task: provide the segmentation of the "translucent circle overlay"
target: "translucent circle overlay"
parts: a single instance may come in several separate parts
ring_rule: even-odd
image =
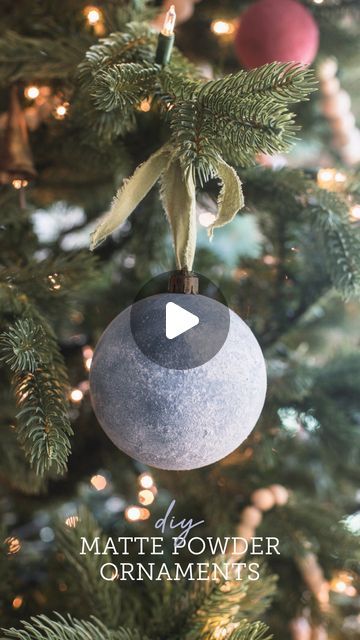
[[[230,321],[230,313],[225,299],[218,286],[201,274],[196,274],[199,279],[199,294],[168,293],[168,283],[171,272],[167,272],[159,275],[147,282],[138,293],[131,308],[130,321],[132,335],[138,347],[145,356],[161,366],[169,369],[186,370],[201,366],[210,360],[220,351],[226,340],[229,331]],[[171,301],[183,309],[199,317],[199,324],[172,339],[166,338],[166,306]]]

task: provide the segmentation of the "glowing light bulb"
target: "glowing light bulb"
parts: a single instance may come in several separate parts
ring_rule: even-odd
[[[27,99],[32,100],[36,99],[40,95],[40,91],[39,87],[35,86],[36,85],[33,85],[26,87],[24,91],[24,94]]]
[[[93,356],[93,350],[91,346],[87,345],[85,346],[84,346],[82,350],[83,356],[85,359],[92,358]]]
[[[323,0],[313,0],[313,3],[316,4],[320,5],[321,4],[325,1]]]
[[[59,275],[58,273],[48,274],[48,279],[50,284],[50,288],[53,290],[57,291],[57,290],[61,289],[61,285],[58,279],[59,279]]]
[[[341,580],[338,580],[333,586],[333,590],[339,593],[341,593],[345,591],[347,586],[345,582]]]
[[[81,402],[83,398],[83,393],[80,388],[74,388],[71,392],[70,394],[70,398],[73,403],[77,403],[76,404]]]
[[[272,266],[277,264],[278,263],[278,259],[274,256],[270,254],[268,254],[263,257],[263,263],[269,266]]]
[[[138,497],[139,501],[141,505],[147,506],[153,503],[155,498],[153,493],[151,490],[147,489],[143,489],[139,492]]]
[[[55,118],[61,120],[65,118],[68,112],[69,104],[68,102],[64,102],[56,107],[54,115],[55,115]]]
[[[152,477],[149,473],[145,472],[140,475],[138,480],[141,487],[145,489],[149,489],[153,487],[154,485],[154,481]]]
[[[215,221],[216,217],[215,215],[210,212],[203,212],[198,215],[200,225],[206,228],[210,226]]]
[[[317,178],[318,187],[333,191],[341,190],[342,186],[346,181],[346,175],[340,171],[334,168],[323,168],[318,171]]]
[[[12,186],[16,189],[18,190],[27,186],[28,185],[28,181],[26,180],[18,179],[14,179],[12,182]]]
[[[355,221],[359,221],[360,219],[360,204],[356,204],[352,206],[350,210],[350,215],[351,219]]]
[[[163,35],[168,37],[173,35],[176,19],[176,15],[175,6],[171,5],[165,17],[163,27],[161,32]]]
[[[101,474],[97,474],[92,477],[90,481],[91,485],[98,491],[104,490],[105,489],[107,485],[107,481],[105,477]]]
[[[14,609],[18,609],[22,606],[23,602],[23,597],[21,596],[17,596],[13,599],[12,604],[12,606]]]
[[[100,21],[102,20],[102,13],[100,9],[94,6],[89,6],[84,9],[84,13],[86,17],[88,22],[90,25],[94,25]]]
[[[75,515],[70,515],[72,516],[68,516],[65,520],[65,524],[70,528],[76,528],[77,525],[79,521],[79,517]]]
[[[346,180],[346,175],[341,172],[337,171],[335,175],[335,182],[340,183],[344,183]]]
[[[149,112],[151,109],[151,100],[147,99],[143,99],[145,100],[142,100],[139,106],[139,110],[143,112]]]
[[[222,36],[227,36],[233,34],[235,30],[235,26],[233,22],[224,20],[214,20],[211,24],[211,30],[215,35]]]
[[[319,186],[322,186],[322,184],[326,184],[331,182],[334,179],[335,171],[334,169],[319,169],[317,177]]]
[[[93,348],[87,345],[83,347],[82,352],[84,360],[84,364],[86,371],[90,371],[92,363],[93,353]]]
[[[8,548],[8,555],[13,555],[19,552],[21,548],[21,543],[19,539],[11,536],[5,539],[5,544],[7,544]]]
[[[133,522],[135,522],[141,519],[141,508],[133,505],[126,508],[125,513],[125,517],[128,521]]]

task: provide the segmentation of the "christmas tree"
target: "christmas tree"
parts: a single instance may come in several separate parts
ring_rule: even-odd
[[[358,110],[359,3],[352,0],[178,0],[174,4],[139,0],[105,0],[90,6],[80,0],[3,2],[0,44],[1,114],[0,209],[1,531],[0,637],[27,640],[315,640],[360,638],[359,525],[359,396],[360,362],[358,325],[360,282],[360,134],[355,122]],[[244,417],[239,396],[230,393],[237,383],[231,364],[214,391],[201,382],[199,366],[190,369],[198,403],[193,405],[185,389],[185,372],[163,367],[161,386],[169,422],[153,448],[166,458],[170,444],[180,466],[144,464],[145,454],[131,457],[119,450],[102,431],[91,403],[89,376],[96,344],[111,320],[132,305],[145,284],[170,271],[177,287],[197,288],[197,272],[217,286],[230,308],[249,326],[261,346],[266,363],[268,386],[264,408],[254,430],[235,451],[226,438],[227,415],[238,415],[240,435]],[[230,454],[211,464],[181,466],[182,455],[173,426],[180,407],[189,433],[182,436],[194,459],[200,460],[208,444],[199,439],[202,420],[215,432],[215,448]],[[140,401],[143,421],[154,407],[157,380],[152,380]],[[117,421],[129,418],[112,408],[113,397],[101,399]],[[135,450],[149,450],[144,431],[133,442]],[[137,403],[135,398],[115,390],[124,405]],[[107,386],[111,386],[119,372],[107,366]],[[165,388],[172,370],[180,390]],[[213,426],[209,406],[224,418]],[[119,370],[123,372],[126,353],[119,351]],[[126,389],[137,388],[130,371]],[[252,372],[254,386],[262,375]]]

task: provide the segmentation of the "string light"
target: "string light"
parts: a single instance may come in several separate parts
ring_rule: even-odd
[[[152,477],[149,473],[145,472],[139,476],[139,477],[138,481],[140,486],[145,489],[149,489],[153,487],[154,485],[154,481]]]
[[[320,5],[321,4],[325,1],[323,0],[313,0],[313,3],[316,4]]]
[[[235,281],[239,282],[244,279],[248,278],[249,274],[247,270],[239,268],[237,268],[232,271],[232,276]]]
[[[215,215],[210,212],[203,212],[198,215],[200,225],[206,228],[210,226],[215,221],[216,217]]]
[[[25,97],[30,100],[33,100],[39,97],[40,93],[40,88],[34,85],[32,85],[25,88],[24,93]]]
[[[20,404],[25,401],[29,394],[28,386],[28,382],[29,384],[33,378],[33,374],[29,372],[23,379],[19,388],[18,393],[18,401]]]
[[[97,474],[92,477],[90,481],[91,485],[98,491],[101,491],[105,489],[107,485],[107,482],[106,477],[100,474]]]
[[[132,506],[127,507],[125,511],[125,517],[128,521],[133,522],[135,522],[141,519],[141,508],[137,506],[132,505]]]
[[[150,516],[150,512],[148,509],[140,507],[135,505],[130,505],[132,506],[127,507],[125,511],[125,518],[130,522],[134,522],[142,520],[147,520]]]
[[[264,256],[262,260],[265,265],[272,266],[278,264],[278,259],[274,256],[270,254],[268,254]]]
[[[57,290],[61,289],[61,285],[58,279],[60,277],[58,273],[48,274],[48,279],[50,284],[50,288],[53,290],[57,291]]]
[[[233,22],[232,21],[218,20],[214,20],[211,24],[211,30],[215,35],[220,36],[228,36],[233,34],[235,30],[235,26]]]
[[[23,602],[23,597],[21,596],[17,596],[13,599],[12,604],[12,606],[14,609],[18,609],[22,606]]]
[[[83,356],[85,359],[92,358],[93,356],[93,350],[91,346],[87,345],[85,346],[84,346],[82,350]]]
[[[168,37],[173,35],[176,21],[176,15],[175,6],[171,5],[165,16],[163,27],[161,31],[161,32],[164,36]]]
[[[86,17],[89,24],[93,25],[100,21],[102,18],[102,13],[99,8],[98,8],[94,6],[88,6],[84,8],[84,13]]]
[[[346,175],[340,171],[334,168],[323,168],[318,171],[317,178],[317,182],[319,187],[332,191],[336,191],[341,189],[343,185],[346,181]]]
[[[357,595],[357,590],[352,584],[353,580],[353,576],[349,573],[345,571],[341,571],[336,575],[333,578],[330,584],[331,591],[341,594],[347,595],[349,597],[353,597]]]
[[[27,186],[28,185],[28,181],[26,180],[18,179],[14,179],[12,182],[12,186],[16,189],[18,190],[23,188]]]
[[[219,625],[214,629],[213,636],[214,640],[220,640],[224,639],[228,637],[238,628],[239,624],[237,623],[229,623],[224,626],[220,625]],[[222,587],[221,590],[223,590]]]
[[[80,382],[78,386],[78,387],[82,392],[84,396],[87,392],[88,393],[90,386],[89,380],[85,380],[81,382]]]
[[[153,503],[155,498],[153,493],[151,490],[147,489],[143,489],[139,492],[138,497],[139,501],[141,505],[147,506]]]
[[[75,515],[70,515],[72,516],[68,516],[65,520],[65,524],[70,528],[76,528],[77,525],[79,521],[79,517]]]
[[[82,352],[84,360],[84,364],[86,371],[90,371],[92,363],[93,354],[93,350],[90,346],[86,345],[88,346],[83,347]]]
[[[148,98],[141,101],[139,106],[139,110],[143,112],[149,112],[151,109],[151,100]]]
[[[73,388],[70,394],[70,398],[72,402],[76,404],[80,403],[83,399],[84,394],[83,393],[80,388]]]
[[[13,555],[19,552],[21,548],[21,544],[19,539],[11,536],[11,537],[6,538],[4,542],[7,544],[8,548],[8,555]]]
[[[104,17],[102,11],[98,7],[94,6],[85,7],[83,12],[89,25],[92,27],[97,35],[103,35],[105,32],[104,21]]]
[[[69,104],[69,102],[63,102],[62,104],[58,105],[55,109],[54,115],[56,119],[61,120],[63,120],[66,116],[68,112]]]
[[[350,214],[351,220],[355,221],[359,221],[360,219],[360,205],[358,204],[354,204],[350,209]]]

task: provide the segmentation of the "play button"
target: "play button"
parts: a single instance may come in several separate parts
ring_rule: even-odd
[[[172,302],[166,303],[166,337],[171,340],[188,331],[199,324],[199,317],[184,309],[180,306]]]
[[[199,292],[195,294],[191,293],[168,292],[169,273],[165,273],[149,281],[140,292],[131,307],[130,318],[130,327],[136,345],[147,358],[168,369],[186,370],[201,366],[214,357],[222,347],[227,337],[230,323],[230,314],[224,298],[218,288],[204,276],[199,276]]]

